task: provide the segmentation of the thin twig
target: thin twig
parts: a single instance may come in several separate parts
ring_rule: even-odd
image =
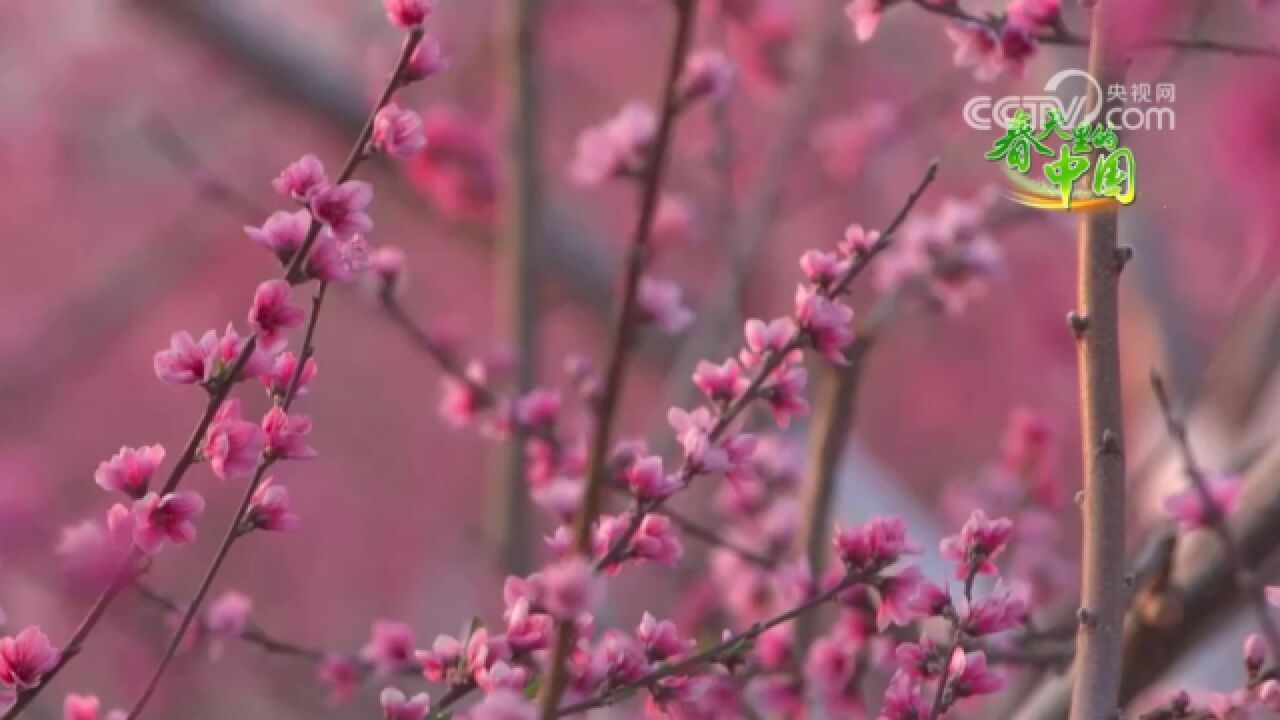
[[[800,617],[831,601],[847,589],[863,581],[862,575],[847,572],[845,577],[835,586],[788,610],[767,620],[755,623],[749,628],[687,658],[664,665],[646,674],[637,680],[612,687],[587,700],[561,708],[553,714],[554,718],[576,715],[591,709],[608,706],[628,697],[632,691],[641,688],[652,688],[660,681],[668,677],[688,673],[703,666],[731,658],[746,649],[750,643],[769,629]]]
[[[65,644],[57,661],[42,677],[38,685],[19,693],[14,703],[4,714],[2,720],[11,720],[19,715],[82,649],[85,642],[112,603],[134,574],[144,554],[135,546],[129,550],[108,585]],[[165,495],[176,489],[188,470],[194,465],[200,445],[219,408],[226,399],[256,346],[256,335],[249,337],[236,360],[220,382],[212,388],[208,402],[182,453],[167,477],[160,495]]]
[[[622,302],[605,373],[596,422],[589,448],[585,474],[586,488],[574,531],[574,544],[578,552],[585,554],[589,551],[593,526],[600,507],[613,424],[629,357],[638,323],[638,289],[645,266],[650,238],[677,118],[681,106],[678,84],[691,46],[697,11],[697,0],[676,0],[676,31],[666,71],[659,125],[645,168],[645,179],[642,186],[638,221],[626,262],[622,290]],[[566,660],[575,630],[572,622],[560,621],[557,626],[550,660],[548,680],[540,702],[540,718],[550,720],[554,716],[566,682]]]
[[[1135,44],[1134,49],[1143,50],[1169,49],[1227,55],[1234,57],[1250,57],[1280,59],[1280,49],[1204,39],[1190,38],[1151,38]],[[986,15],[980,16],[965,10],[955,1],[935,4],[927,0],[910,0],[913,4],[929,13],[944,16],[962,22],[986,27],[997,33],[1003,28],[1004,20],[997,16]],[[1045,45],[1086,48],[1090,46],[1091,37],[1076,34],[1060,24],[1050,29],[1033,35],[1036,42]],[[1096,35],[1096,27],[1092,32]]]
[[[243,526],[254,495],[264,479],[267,471],[278,458],[268,449],[263,452],[251,481],[247,485],[236,514],[229,526],[215,556],[152,676],[128,716],[129,720],[136,720],[151,698],[191,624],[232,546],[243,533]],[[423,38],[424,30],[420,27],[408,31],[398,60],[377,102],[373,107],[335,182],[340,184],[348,181],[368,154],[368,146],[372,137],[374,120],[380,110],[388,104],[401,83],[401,78],[415,49]],[[281,409],[287,413],[299,391],[305,366],[314,353],[315,334],[328,283],[321,280],[316,289],[296,368],[281,403]],[[313,217],[308,235],[285,271],[285,278],[298,284],[306,278],[303,269],[309,251],[319,233],[319,220]],[[256,334],[245,344],[250,350],[256,341]]]
[[[1221,542],[1226,559],[1240,591],[1248,601],[1268,646],[1269,656],[1274,660],[1280,657],[1280,630],[1272,616],[1263,586],[1254,579],[1244,562],[1237,542],[1227,522],[1225,511],[1216,502],[1210,490],[1206,474],[1197,460],[1191,445],[1185,421],[1174,412],[1171,400],[1160,375],[1152,372],[1151,382],[1169,435],[1180,457],[1184,474],[1202,504],[1205,521]]]
[[[936,177],[938,164],[935,159],[927,168],[925,174],[878,239],[869,249],[855,257],[843,274],[825,293],[832,298],[847,294],[852,283],[870,264],[876,257],[890,247],[898,230],[927,188]],[[723,411],[707,434],[708,441],[713,443],[718,441],[738,417],[758,396],[766,380],[781,366],[788,356],[804,347],[806,340],[803,333],[796,333],[795,337],[782,348],[767,353],[760,366],[742,394]],[[647,514],[657,511],[665,504],[663,499],[637,504],[627,528],[597,563],[597,567],[607,567],[619,561]],[[680,471],[681,485],[686,487],[693,479],[695,469],[687,457]]]

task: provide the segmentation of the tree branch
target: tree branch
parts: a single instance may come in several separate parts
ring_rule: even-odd
[[[586,489],[574,530],[574,543],[577,551],[585,555],[590,549],[592,528],[599,510],[613,425],[630,352],[638,322],[637,294],[646,259],[654,219],[680,104],[678,84],[692,43],[698,0],[675,0],[677,18],[675,35],[666,71],[659,125],[645,169],[645,178],[641,192],[639,218],[626,261],[622,290],[622,301],[604,377],[596,423],[589,447],[585,475]],[[565,664],[574,632],[573,622],[559,621],[550,660],[548,681],[540,702],[540,717],[544,720],[553,718],[566,682]]]
[[[1126,499],[1123,433],[1124,429],[1119,350],[1118,281],[1123,262],[1118,252],[1116,209],[1109,208],[1081,216],[1078,249],[1077,309],[1070,319],[1077,340],[1084,477],[1082,586],[1071,720],[1108,720],[1117,708],[1121,670],[1121,648],[1128,593],[1125,587]],[[1100,0],[1092,7],[1092,39],[1089,52],[1089,72],[1104,87],[1123,81],[1126,62],[1113,42],[1114,33],[1109,14],[1119,0]],[[1108,102],[1102,98],[1091,98],[1089,103]]]

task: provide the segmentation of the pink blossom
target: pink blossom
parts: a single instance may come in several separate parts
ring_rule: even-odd
[[[499,690],[487,694],[482,701],[471,710],[468,720],[534,720],[537,716],[536,708],[519,693],[508,690]]]
[[[318,237],[304,265],[308,277],[334,283],[349,283],[361,276],[368,266],[368,247],[363,237],[357,234],[347,239],[340,239],[326,229]]]
[[[1032,30],[1019,22],[1010,19],[1002,28],[1000,34],[1000,59],[1003,67],[1013,75],[1020,77],[1024,72],[1026,64],[1036,52],[1038,45]]]
[[[487,223],[493,219],[499,183],[495,148],[492,139],[482,130],[483,123],[453,107],[437,105],[424,112],[425,134],[430,140],[425,151],[421,153],[405,168],[411,180],[432,198],[440,211],[448,218],[460,217]]]
[[[1264,591],[1268,603],[1275,607],[1280,607],[1280,586],[1267,586]]]
[[[744,327],[746,346],[740,357],[745,367],[752,368],[758,366],[765,353],[781,351],[790,345],[796,331],[795,324],[791,318],[778,318],[768,323],[758,319],[747,320]]]
[[[250,338],[241,337],[230,323],[218,341],[216,364],[209,372],[210,378],[222,378],[234,367],[249,346]],[[256,378],[270,372],[274,363],[275,353],[263,348],[255,341],[238,375],[234,378],[235,382]]]
[[[694,237],[697,224],[697,211],[691,202],[686,198],[671,194],[664,194],[659,200],[656,210],[651,233],[654,243],[664,243],[686,241]]]
[[[920,685],[904,672],[898,670],[892,677],[885,692],[878,720],[922,720],[928,717],[932,705],[931,701],[922,694]]]
[[[63,720],[99,720],[100,702],[96,696],[86,695],[69,694],[64,698],[63,713]],[[127,720],[127,714],[122,710],[117,709],[109,712],[104,716],[102,720]]]
[[[1260,634],[1252,633],[1244,640],[1242,655],[1247,674],[1251,677],[1256,675],[1266,661],[1268,652],[1266,642]]]
[[[50,642],[48,638],[39,627],[33,626],[24,629],[15,636],[0,637],[0,684],[21,691],[38,686],[43,676],[58,664],[61,654]]]
[[[539,428],[554,427],[562,406],[562,399],[558,391],[547,388],[535,388],[517,401],[515,408],[515,418],[520,425],[529,428]]]
[[[361,650],[361,657],[372,663],[377,671],[384,676],[397,672],[411,665],[415,659],[414,634],[412,630],[407,624],[384,620],[373,623],[371,638]]]
[[[668,420],[685,452],[685,458],[693,475],[736,474],[754,455],[756,444],[755,437],[748,434],[723,433],[719,441],[713,441],[710,435],[716,421],[708,408],[702,406],[690,411],[672,407],[668,411]]]
[[[877,586],[880,597],[876,618],[878,629],[882,631],[891,624],[905,626],[919,617],[914,611],[911,601],[915,598],[924,579],[923,575],[918,567],[908,566],[894,576],[883,578]]]
[[[301,325],[306,316],[305,311],[291,303],[291,286],[283,279],[277,278],[261,283],[256,290],[248,317],[249,323],[257,332],[260,346],[268,350],[280,350],[286,341],[283,332]]]
[[[467,668],[476,673],[491,667],[497,662],[511,658],[511,648],[505,637],[501,635],[491,635],[486,627],[479,627],[469,636],[465,651]]]
[[[381,246],[369,252],[367,264],[368,272],[376,282],[376,290],[382,299],[394,298],[404,287],[407,281],[406,254],[403,249],[395,246]]]
[[[407,698],[403,692],[393,687],[386,687],[381,691],[380,698],[384,720],[423,720],[426,716],[430,706],[430,699],[428,694],[424,692],[416,694],[411,698]]]
[[[895,131],[901,110],[894,104],[886,101],[873,101],[856,113],[832,118],[823,122],[814,132],[810,143],[825,172],[838,182],[847,183],[859,179],[866,163],[883,140]]]
[[[1013,0],[1007,9],[1009,20],[1025,27],[1052,27],[1060,20],[1061,4],[1060,0]]]
[[[1193,487],[1166,497],[1164,504],[1164,510],[1167,515],[1178,522],[1180,528],[1185,532],[1207,527],[1220,519],[1228,518],[1233,515],[1238,505],[1243,488],[1243,479],[1239,476],[1230,475],[1214,477],[1205,480],[1211,505],[1206,505],[1199,490]]]
[[[955,652],[951,659],[951,675],[950,686],[954,695],[958,699],[997,692],[1003,687],[1003,682],[997,674],[988,670],[985,654],[981,652]]]
[[[656,500],[665,498],[669,496],[680,488],[681,482],[679,477],[665,473],[663,467],[663,462],[661,456],[647,456],[637,460],[625,470],[624,475],[631,492],[638,498],[645,500]]]
[[[613,682],[633,682],[644,676],[648,668],[648,662],[641,647],[635,639],[621,631],[611,628],[605,632],[598,648],[599,662],[605,676]]]
[[[297,414],[289,415],[279,406],[273,405],[262,420],[262,431],[266,438],[266,447],[273,457],[280,459],[310,459],[316,456],[315,450],[306,444],[306,436],[311,432],[312,424],[309,417]]]
[[[151,478],[165,457],[165,449],[159,444],[137,448],[122,447],[114,456],[99,465],[94,475],[95,483],[109,492],[119,492],[136,499],[146,494]]]
[[[944,558],[954,563],[956,568],[955,574],[958,579],[967,579],[971,573],[994,575],[998,574],[998,569],[991,560],[1003,551],[1012,533],[1013,527],[1012,522],[1006,518],[989,521],[983,509],[975,509],[959,534],[945,538],[940,542],[940,552]]]
[[[297,356],[291,352],[285,351],[275,357],[270,370],[261,376],[262,383],[273,397],[282,398],[287,394],[290,384],[297,369]],[[308,386],[318,373],[318,367],[314,358],[308,358],[298,379],[298,387],[296,391],[296,397],[304,397],[308,391]]]
[[[411,29],[421,25],[434,9],[434,0],[382,0],[389,20],[392,24],[405,29]]]
[[[281,195],[295,200],[300,203],[309,203],[316,193],[328,185],[329,181],[322,163],[316,156],[308,154],[286,167],[272,183],[275,190]]]
[[[848,683],[856,668],[855,647],[841,638],[825,636],[817,639],[811,645],[805,667],[807,678],[811,679],[825,694],[837,689]]]
[[[1022,626],[1030,612],[1026,588],[1022,586],[1014,588],[999,583],[984,597],[971,603],[962,613],[963,617],[962,627],[970,635],[976,637],[997,633]]]
[[[963,68],[972,67],[978,80],[987,81],[993,79],[1000,73],[1002,66],[1000,55],[1000,39],[994,31],[984,24],[975,22],[946,26],[945,32],[955,45],[953,61],[956,66]]]
[[[660,662],[682,653],[689,649],[693,643],[681,638],[675,624],[668,620],[658,621],[650,613],[645,612],[636,630],[636,637],[642,646],[649,661],[654,662]]]
[[[855,36],[861,42],[867,42],[874,34],[882,18],[887,0],[853,0],[845,9],[846,16],[853,23]]]
[[[161,496],[153,491],[135,502],[133,509],[135,523],[134,540],[138,547],[148,553],[155,553],[168,541],[181,545],[194,541],[196,534],[194,520],[202,514],[205,504],[201,495],[193,491],[181,491]]]
[[[489,406],[489,395],[481,389],[487,384],[487,372],[483,364],[473,360],[463,371],[469,383],[453,377],[445,377],[442,381],[443,393],[439,407],[440,415],[453,426],[459,428],[466,427],[475,421],[480,411]]]
[[[629,175],[637,175],[644,171],[647,152],[657,128],[656,118],[651,108],[641,103],[630,103],[623,108],[618,115],[599,126],[587,129],[578,137],[576,153],[571,168],[571,177],[576,183],[584,185],[596,185],[610,178]]]
[[[809,337],[815,350],[834,364],[843,365],[848,363],[843,354],[843,348],[853,341],[854,335],[851,325],[853,318],[853,310],[838,300],[831,299],[807,286],[799,286],[795,299],[797,324]]]
[[[62,529],[55,552],[62,557],[77,578],[98,585],[114,576],[133,547],[134,523],[131,510],[118,502],[107,511],[107,520],[105,525],[95,520],[88,520]]]
[[[273,478],[267,477],[259,486],[252,497],[247,522],[254,528],[270,532],[290,532],[301,526],[301,518],[290,510],[290,497],[287,488],[273,484]]]
[[[344,701],[352,695],[359,685],[361,680],[361,673],[356,661],[347,656],[335,653],[325,655],[317,671],[318,678],[330,691],[329,700],[333,705]]]
[[[915,596],[908,601],[909,611],[918,618],[939,617],[947,615],[952,611],[952,602],[950,594],[947,588],[935,584],[925,579],[919,583]]]
[[[253,473],[257,466],[267,439],[259,425],[242,419],[239,400],[232,397],[222,405],[208,431],[201,449],[203,456],[208,459],[215,475],[224,480],[245,477]]]
[[[515,652],[532,652],[549,646],[553,621],[550,616],[532,612],[529,598],[520,598],[506,611],[507,627],[507,641]]]
[[[365,211],[373,199],[373,190],[371,184],[361,181],[349,181],[335,186],[329,186],[316,193],[311,202],[311,209],[316,219],[328,226],[338,238],[349,239],[355,235],[369,233],[373,227],[372,221]]]
[[[501,690],[518,692],[524,689],[528,681],[528,671],[524,667],[517,665],[512,665],[505,661],[498,661],[487,667],[476,671],[475,676],[477,685],[486,693],[490,693]]]
[[[715,403],[723,403],[733,401],[745,391],[750,382],[741,373],[741,366],[731,358],[720,365],[705,361],[699,361],[693,374],[693,381],[696,387]]]
[[[811,249],[805,252],[800,259],[800,265],[807,279],[816,286],[823,289],[830,288],[840,278],[847,268],[847,261],[838,254]]]
[[[783,365],[772,373],[770,382],[761,391],[762,397],[769,406],[775,421],[782,429],[788,428],[792,416],[806,414],[809,410],[809,405],[804,396],[807,380],[807,371],[801,366],[789,366]]]
[[[440,42],[434,37],[430,35],[424,35],[412,54],[402,74],[402,78],[405,83],[414,83],[434,76],[448,69],[450,65],[450,60],[446,55]]]
[[[567,523],[572,521],[580,507],[585,489],[583,482],[578,478],[559,477],[552,479],[534,487],[531,491],[531,496],[535,504],[556,516],[559,521]]]
[[[205,624],[208,631],[214,635],[231,638],[240,636],[248,626],[249,617],[252,607],[252,600],[246,595],[237,591],[228,591],[212,602],[206,614]]]
[[[175,333],[171,336],[169,348],[155,353],[153,361],[155,373],[161,381],[176,384],[202,384],[212,379],[216,361],[218,342],[217,334],[211,330],[204,334],[198,343],[187,331]]]
[[[537,572],[525,578],[513,575],[506,578],[503,585],[503,597],[504,605],[508,608],[512,608],[519,599],[526,599],[532,605],[543,605],[544,590],[541,575]]]
[[[423,150],[427,143],[427,139],[424,133],[422,118],[415,112],[403,109],[392,102],[380,110],[376,115],[373,128],[372,142],[374,146],[391,156],[401,159],[409,159]]]
[[[941,672],[944,664],[940,650],[934,641],[926,635],[922,634],[918,643],[905,642],[898,645],[895,651],[896,658],[902,673],[913,679],[926,679],[937,677]]]
[[[286,265],[305,241],[313,218],[306,209],[293,212],[274,212],[261,227],[245,226],[244,231],[254,243],[272,252],[282,265]]]
[[[900,517],[884,517],[876,516],[861,526],[847,530],[837,527],[834,536],[834,544],[838,555],[845,566],[851,570],[867,574],[878,572],[896,563],[903,555],[918,553],[920,548],[906,537],[906,522]]]
[[[546,567],[541,573],[546,595],[545,602],[548,611],[557,618],[563,620],[570,620],[591,609],[598,601],[600,589],[585,558],[579,555],[571,555]]]
[[[651,561],[667,567],[673,567],[683,554],[683,547],[671,524],[671,520],[665,515],[648,514],[642,521],[630,544],[629,554],[636,559]]]
[[[850,258],[862,257],[869,253],[880,240],[880,233],[876,231],[865,231],[860,225],[852,224],[846,230],[843,238],[838,244],[838,248],[843,255]]]
[[[690,55],[678,83],[678,91],[682,102],[688,103],[702,99],[716,101],[726,96],[732,88],[735,74],[734,64],[723,52],[713,49],[695,51]]]
[[[417,652],[416,657],[423,669],[424,678],[433,682],[444,682],[449,681],[449,671],[458,665],[463,653],[463,645],[456,639],[447,635],[439,635],[435,639],[431,650]]]
[[[674,283],[649,276],[645,276],[640,279],[636,298],[639,314],[643,322],[655,324],[667,334],[676,334],[681,332],[693,322],[694,313],[682,304],[680,287]]]

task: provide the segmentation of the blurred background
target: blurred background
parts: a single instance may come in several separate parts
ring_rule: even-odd
[[[177,454],[203,401],[197,394],[156,382],[150,359],[172,332],[241,324],[252,289],[276,267],[241,231],[281,207],[268,181],[304,152],[338,163],[396,55],[398,38],[373,0],[10,0],[0,4],[0,238],[0,604],[13,628],[40,623],[56,641],[69,633],[97,589],[69,581],[54,551],[63,528],[101,513],[104,497],[92,483],[93,469],[122,445],[163,444]],[[965,126],[960,107],[974,94],[1036,93],[1058,68],[1085,66],[1080,48],[1040,48],[1023,76],[982,84],[953,64],[943,19],[908,6],[891,8],[873,41],[858,45],[837,1],[777,0],[751,32],[725,21],[706,0],[696,46],[724,46],[740,67],[740,83],[722,111],[698,110],[680,127],[667,185],[688,213],[660,243],[654,270],[679,282],[700,320],[681,337],[646,336],[627,386],[620,435],[661,437],[668,405],[686,404],[690,357],[721,357],[739,341],[740,317],[773,317],[789,311],[801,251],[833,245],[850,222],[883,227],[933,156],[941,159],[940,179],[921,203],[923,213],[1005,182],[998,166],[981,158],[997,135]],[[540,383],[562,386],[568,356],[603,360],[617,263],[634,221],[635,196],[625,184],[577,188],[567,173],[577,135],[631,100],[656,101],[672,19],[661,1],[545,0],[538,78],[545,229],[534,251],[535,291],[523,299],[536,330],[532,342],[510,338],[496,247],[507,183],[508,72],[497,22],[504,0],[442,1],[429,26],[453,61],[449,72],[407,91],[400,102],[425,112],[432,149],[408,164],[368,163],[360,174],[376,186],[374,243],[402,246],[411,277],[401,303],[427,326],[452,333],[467,354],[503,357],[527,345]],[[1151,50],[1134,61],[1129,81],[1175,83],[1177,128],[1128,134],[1139,168],[1138,200],[1123,213],[1122,240],[1137,251],[1123,278],[1123,349],[1135,520],[1144,528],[1167,491],[1178,486],[1146,379],[1152,367],[1164,370],[1177,396],[1194,406],[1192,433],[1206,465],[1275,475],[1276,364],[1280,357],[1280,203],[1280,61]],[[237,589],[253,597],[253,619],[284,638],[351,651],[363,644],[375,618],[399,618],[415,626],[419,643],[500,610],[501,565],[487,535],[484,489],[498,464],[494,445],[439,418],[439,372],[358,287],[335,295],[318,332],[319,376],[306,403],[320,460],[281,467],[305,526],[294,534],[248,538],[231,557],[214,590]],[[1068,499],[1079,486],[1075,351],[1063,318],[1074,303],[1074,218],[997,203],[986,220],[1004,255],[1001,270],[959,314],[909,302],[883,332],[863,378],[856,431],[841,465],[838,518],[901,511],[923,539],[953,530],[938,501],[948,483],[977,478],[998,454],[1009,413],[1022,406],[1040,413],[1055,431],[1054,470]],[[210,672],[203,652],[181,658],[161,689],[156,717],[371,717],[374,694],[331,709],[307,664],[230,645]],[[109,707],[131,698],[168,638],[162,612],[127,595],[39,708],[52,718],[65,691],[99,693]],[[1133,0],[1126,23],[1155,35],[1275,43],[1278,14],[1228,0]],[[163,556],[149,582],[174,597],[190,596],[240,491],[199,468],[190,481],[211,503],[196,546]],[[669,574],[640,569],[613,584],[616,615],[631,621],[637,588],[652,611],[672,615],[682,599]],[[1066,555],[1074,558],[1078,521],[1069,503],[1063,509]],[[702,555],[690,542],[680,577],[695,575]],[[1065,9],[1068,27],[1084,28],[1075,6]],[[680,501],[692,514],[706,511],[693,496]],[[873,289],[862,287],[857,307],[869,307]]]

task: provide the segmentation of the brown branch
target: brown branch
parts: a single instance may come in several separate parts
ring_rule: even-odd
[[[672,365],[667,395],[673,399],[671,404],[682,407],[688,404],[693,391],[688,379],[699,360],[718,353],[725,341],[741,328],[745,290],[749,285],[752,260],[774,226],[795,158],[804,150],[828,72],[840,47],[840,42],[848,27],[840,17],[847,0],[823,0],[813,4],[814,12],[803,44],[796,53],[797,69],[781,104],[783,114],[766,150],[758,177],[748,191],[729,231],[728,248],[732,258],[728,277],[706,296],[712,300],[700,313],[699,326],[703,331],[689,336]]]
[[[642,688],[654,688],[659,681],[675,675],[686,674],[703,666],[730,659],[746,650],[752,641],[771,628],[801,617],[832,600],[845,590],[863,581],[862,576],[848,572],[840,583],[826,591],[770,619],[755,623],[749,628],[687,658],[664,665],[646,674],[637,680],[612,687],[587,700],[561,708],[553,714],[553,718],[577,715],[592,709],[611,705],[629,696],[632,691]]]
[[[265,474],[277,459],[269,449],[264,451],[252,478],[246,487],[233,521],[229,526],[211,564],[207,570],[195,595],[185,612],[159,663],[128,716],[128,720],[136,720],[158,687],[160,680],[174,657],[234,543],[245,531],[244,524],[255,493],[265,478]],[[298,363],[280,407],[287,412],[296,396],[301,384],[302,370],[314,353],[314,335],[328,284],[321,281],[316,290]]]
[[[800,526],[795,538],[797,554],[807,560],[812,578],[822,577],[830,539],[828,530],[839,462],[854,423],[858,389],[867,356],[874,344],[874,335],[860,334],[847,352],[849,364],[843,367],[823,366],[816,396],[817,402],[810,431],[807,471],[802,481],[800,503]],[[796,623],[794,645],[802,654],[814,636],[816,616],[809,616]]]
[[[541,100],[538,90],[540,59],[537,47],[543,0],[511,0],[499,14],[505,81],[502,85],[506,96],[508,145],[502,235],[497,245],[498,326],[513,351],[513,374],[517,395],[524,395],[533,388],[537,374],[538,281],[536,261],[540,230],[543,226],[541,188],[543,182],[539,141],[541,125]],[[517,426],[511,443],[499,452],[491,472],[488,506],[489,536],[504,571],[522,575],[532,571],[532,511],[525,474],[524,431]]]
[[[412,342],[435,362],[441,371],[455,381],[467,385],[482,406],[491,407],[498,401],[493,390],[469,377],[451,350],[432,338],[409,313],[387,287],[382,295],[382,302],[388,318],[401,329]],[[672,523],[686,532],[689,536],[713,546],[722,547],[736,554],[747,562],[766,568],[776,566],[776,559],[734,542],[722,536],[713,529],[672,509],[662,509],[662,513],[671,519]],[[557,437],[543,437],[557,447],[564,443]]]
[[[1123,626],[1128,597],[1125,585],[1126,501],[1122,398],[1119,351],[1118,282],[1123,261],[1118,249],[1116,209],[1108,209],[1082,216],[1078,244],[1078,270],[1077,311],[1069,318],[1077,340],[1084,476],[1082,584],[1071,720],[1101,720],[1112,717],[1117,705],[1121,672]],[[1118,0],[1100,0],[1092,8],[1092,41],[1089,52],[1088,72],[1104,87],[1124,80],[1125,60],[1113,43],[1114,30],[1109,15]],[[1090,103],[1107,102],[1102,98],[1090,98]]]
[[[329,654],[325,650],[301,645],[280,639],[254,625],[247,625],[237,637],[247,643],[259,646],[263,651],[272,654],[288,656],[316,662],[323,660]],[[186,610],[181,604],[140,581],[134,580],[133,586],[138,595],[153,604],[173,614],[181,614]]]
[[[79,654],[85,642],[115,599],[134,574],[143,555],[136,546],[129,550],[112,579],[63,647],[56,663],[41,678],[37,685],[18,693],[14,703],[4,714],[2,720],[11,720],[17,717],[48,685],[73,657]],[[226,399],[255,348],[257,337],[249,336],[241,352],[224,377],[211,391],[209,401],[178,460],[165,481],[161,495],[168,494],[175,489],[195,462],[199,446],[219,408]]]
[[[843,274],[828,288],[820,291],[829,298],[836,298],[848,293],[852,283],[874,260],[877,256],[889,248],[897,231],[927,188],[936,177],[938,162],[934,160],[906,201],[875,243],[868,249],[855,257]],[[756,373],[740,396],[721,413],[707,434],[708,441],[714,443],[718,441],[742,412],[758,397],[766,380],[780,367],[791,354],[804,348],[808,341],[803,332],[798,332],[786,346],[767,353]],[[626,549],[646,516],[664,506],[665,498],[637,504],[631,515],[631,523],[597,563],[597,568],[608,567],[622,559]],[[682,487],[687,487],[694,477],[694,467],[686,457],[679,474]]]
[[[1270,659],[1280,658],[1280,630],[1272,617],[1263,586],[1256,581],[1246,567],[1237,543],[1228,524],[1224,509],[1219,507],[1210,491],[1206,474],[1195,456],[1184,420],[1176,414],[1162,378],[1153,371],[1151,381],[1169,435],[1181,459],[1184,474],[1202,504],[1206,523],[1220,540],[1226,560],[1238,590],[1248,601],[1268,646]]]
[[[666,71],[659,125],[645,169],[637,226],[626,261],[622,290],[622,303],[605,372],[596,423],[588,450],[588,458],[585,472],[586,488],[574,531],[574,543],[578,552],[585,554],[590,550],[592,528],[599,510],[612,431],[626,368],[638,323],[637,295],[642,274],[645,267],[650,237],[677,117],[680,109],[679,82],[691,46],[697,10],[697,0],[675,0],[676,16],[676,31]],[[548,681],[540,702],[540,718],[549,720],[554,716],[566,683],[566,660],[575,631],[573,622],[561,620],[557,625],[550,661]]]
[[[1250,57],[1280,59],[1280,49],[1198,38],[1151,38],[1138,43],[1134,49],[1143,50],[1167,49],[1220,54],[1236,57]],[[1005,21],[1004,17],[988,15],[979,16],[961,8],[956,0],[936,5],[926,0],[910,0],[918,7],[930,13],[947,17],[961,22],[983,26],[997,33],[1002,29]],[[1053,28],[1032,35],[1037,42],[1044,45],[1085,48],[1091,46],[1091,37],[1076,34],[1060,24]],[[1096,38],[1096,26],[1092,31]]]
[[[153,674],[128,716],[129,720],[136,720],[153,695],[213,583],[215,578],[236,540],[244,534],[244,524],[254,495],[269,469],[278,458],[269,448],[263,452],[251,481],[247,485],[234,519],[230,524],[214,558]],[[375,119],[379,111],[389,103],[396,90],[401,87],[403,74],[414,51],[424,36],[424,30],[418,26],[407,33],[398,59],[378,100],[370,110],[366,121],[334,183],[339,184],[349,181],[361,163],[368,155]],[[327,281],[320,281],[315,292],[297,364],[281,403],[281,409],[288,412],[299,391],[305,366],[314,353],[315,334],[328,285]],[[320,221],[313,216],[308,235],[284,271],[285,278],[298,285],[307,279],[302,269],[321,227]],[[246,344],[246,349],[251,351],[256,342],[256,334]],[[247,360],[248,351],[241,355]]]

